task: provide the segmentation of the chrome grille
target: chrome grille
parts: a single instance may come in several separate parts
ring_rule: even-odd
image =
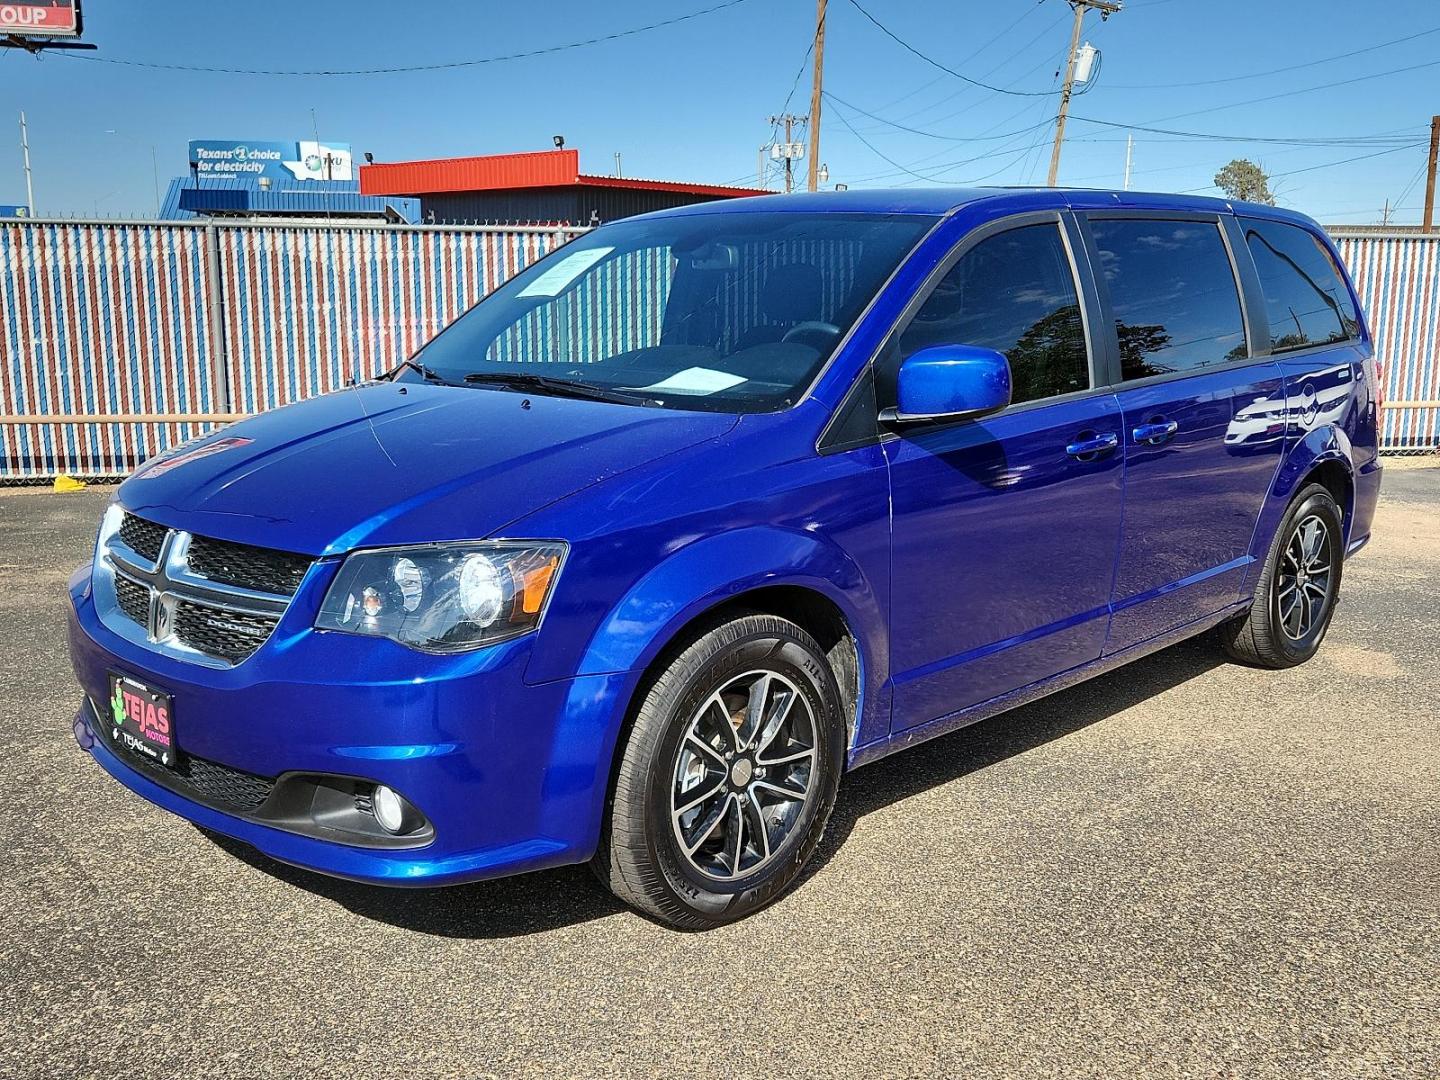
[[[153,563],[157,562],[168,530],[164,527],[126,512],[119,531],[119,538],[136,553]]]
[[[192,572],[213,580],[255,590],[288,596],[293,595],[311,564],[311,558],[282,551],[260,548],[198,536],[193,536],[189,548],[189,567]]]
[[[102,620],[117,633],[162,652],[212,667],[232,667],[250,657],[273,633],[313,560],[287,552],[192,535],[124,513],[118,522],[103,529],[101,553],[95,568],[96,597]]]
[[[118,605],[125,616],[141,626],[148,625],[150,590],[148,586],[118,574],[115,579],[115,588]]]
[[[220,609],[180,599],[174,607],[174,632],[179,639],[207,654],[237,663],[252,654],[268,637],[278,623],[278,618]]]

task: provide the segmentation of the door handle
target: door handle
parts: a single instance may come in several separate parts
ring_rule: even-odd
[[[1133,429],[1132,436],[1136,443],[1155,446],[1161,445],[1175,435],[1178,430],[1178,422],[1172,421],[1156,422],[1143,424]]]
[[[1079,438],[1066,446],[1066,453],[1070,456],[1082,461],[1089,461],[1113,450],[1118,446],[1119,440],[1115,433],[1100,433],[1082,432]]]

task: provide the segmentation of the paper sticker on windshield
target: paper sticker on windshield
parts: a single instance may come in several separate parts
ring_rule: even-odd
[[[581,275],[613,251],[614,247],[601,247],[578,251],[558,259],[518,293],[518,297],[557,296]]]
[[[647,391],[697,395],[708,395],[729,389],[746,381],[745,378],[729,373],[701,367],[692,367],[681,371],[659,382],[640,388]]]

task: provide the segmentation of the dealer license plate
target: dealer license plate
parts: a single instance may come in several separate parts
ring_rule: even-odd
[[[113,741],[162,765],[173,767],[177,761],[178,749],[175,741],[172,696],[121,674],[110,673],[110,698],[107,705],[110,736]]]

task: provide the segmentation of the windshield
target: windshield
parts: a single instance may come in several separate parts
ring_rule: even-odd
[[[463,315],[414,357],[428,376],[457,384],[510,386],[531,393],[565,393],[567,383],[604,391],[606,399],[679,408],[737,412],[779,409],[797,400],[894,268],[936,220],[927,216],[773,212],[731,212],[622,221],[589,232],[516,276]]]

